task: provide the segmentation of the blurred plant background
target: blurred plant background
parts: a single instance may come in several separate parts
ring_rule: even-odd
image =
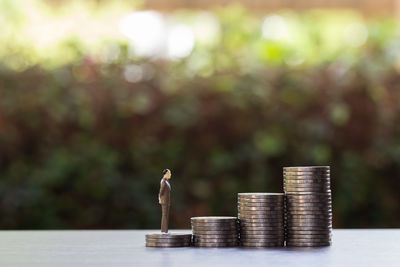
[[[344,10],[320,10],[296,11],[288,9],[256,14],[239,3],[205,10],[179,9],[168,12],[140,11],[143,1],[112,1],[0,0],[0,229],[159,228],[160,210],[157,199],[162,168],[173,170],[171,228],[188,228],[191,215],[236,215],[236,193],[256,191],[282,192],[282,167],[300,165],[331,165],[335,227],[400,227],[400,26],[398,18],[377,16],[366,17],[356,11]]]

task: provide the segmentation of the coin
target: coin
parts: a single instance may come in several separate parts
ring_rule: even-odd
[[[240,238],[240,242],[283,242],[285,241],[285,237],[283,235],[278,237],[248,237],[244,236]]]
[[[288,219],[325,219],[329,217],[332,218],[332,214],[328,212],[329,213],[318,214],[314,214],[312,213],[313,211],[308,214],[293,214],[291,213],[292,209],[288,209],[285,215],[285,218]]]
[[[202,230],[192,229],[193,234],[197,234],[199,235],[203,234],[210,235],[214,234],[225,235],[229,235],[237,233],[238,230],[237,229],[233,230]]]
[[[297,170],[295,171],[300,170],[330,170],[330,166],[291,166],[287,167],[283,167],[283,170]]]
[[[193,246],[201,248],[225,248],[232,247],[236,247],[240,244],[231,244],[227,245],[223,244],[193,244]]]
[[[325,192],[321,193],[307,193],[309,194],[303,193],[286,193],[286,199],[295,200],[321,200],[330,199],[332,195],[331,196],[331,192]]]
[[[238,210],[238,214],[245,215],[265,215],[274,217],[278,217],[283,215],[284,211],[283,209],[274,211],[268,210]]]
[[[305,218],[288,217],[286,221],[290,223],[303,222],[330,222],[332,221],[332,217],[327,216],[326,218]]]
[[[244,243],[284,243],[284,238],[280,238],[282,239],[245,239],[238,241],[243,244]]]
[[[254,207],[250,206],[246,206],[238,205],[238,210],[249,211],[283,211],[284,207],[283,205],[281,206],[258,206]]]
[[[223,244],[230,243],[230,244],[234,243],[238,243],[239,239],[238,238],[236,239],[202,239],[198,238],[200,239],[193,240],[193,243],[198,243],[196,244],[203,243],[212,243]]]
[[[238,221],[233,222],[235,223],[214,223],[216,224],[208,223],[191,223],[191,226],[194,227],[211,228],[233,228],[237,226],[238,225]]]
[[[259,235],[278,234],[283,233],[284,233],[284,229],[278,230],[252,230],[242,229],[240,233],[241,234]]]
[[[330,184],[322,183],[302,183],[286,182],[288,183],[284,183],[283,187],[286,188],[296,188],[294,189],[301,188],[309,188],[325,190],[329,190],[331,189],[331,185]]]
[[[330,246],[331,244],[331,242],[288,242],[287,240],[286,245],[286,246],[291,247],[317,247]]]
[[[224,216],[204,216],[202,217],[192,217],[191,220],[193,222],[213,223],[218,222],[229,222],[236,221],[237,218],[236,217]]]
[[[330,204],[324,205],[300,205],[290,204],[285,208],[286,213],[292,211],[321,211],[332,210],[332,208]]]
[[[233,233],[231,234],[194,234],[193,236],[209,239],[215,238],[218,239],[228,238],[233,239],[237,238],[238,234],[239,233]]]
[[[240,228],[242,232],[242,230],[249,231],[261,231],[259,230],[268,231],[274,231],[283,229],[283,225],[282,223],[281,227],[261,226],[241,226]]]
[[[331,172],[327,171],[289,171],[283,171],[283,178],[295,176],[300,176],[304,177],[311,176],[314,178],[319,178],[330,177]]]
[[[290,226],[290,225],[285,227],[287,232],[294,231],[326,231],[331,230],[331,226],[327,225],[323,225],[299,226],[294,226],[296,225]]]
[[[191,238],[192,235],[191,234],[175,233],[157,233],[153,234],[146,234],[146,238],[160,238],[164,239],[173,238]]]
[[[146,241],[163,242],[177,242],[190,241],[192,239],[191,235],[190,237],[180,238],[160,238],[150,237],[146,237]]]
[[[286,192],[288,190],[303,190],[307,189],[312,190],[321,190],[321,192],[324,192],[330,190],[330,185],[320,184],[322,185],[308,184],[301,184],[303,185],[297,184],[285,184],[284,187],[284,191],[286,188]]]
[[[204,228],[192,228],[192,231],[197,232],[203,233],[207,232],[224,233],[235,233],[237,232],[239,228],[234,228],[230,229],[226,228],[222,229]]]
[[[296,179],[289,180],[283,179],[283,184],[284,188],[286,186],[305,187],[329,187],[329,188],[331,187],[331,183],[329,179],[327,180],[300,180]]]
[[[238,200],[257,200],[274,201],[278,201],[284,198],[284,193],[282,193],[278,195],[238,195]]]
[[[152,239],[148,239],[147,238],[146,243],[163,244],[167,245],[182,244],[191,243],[191,239],[187,240],[162,240]]]
[[[318,213],[321,214],[325,214],[328,212],[332,212],[332,208],[329,206],[322,208],[324,207],[304,207],[292,206],[288,206],[286,209],[286,213],[292,213],[292,214],[296,213],[301,213],[303,212],[307,214],[308,213],[314,214],[317,215]]]
[[[284,200],[285,199],[277,199],[273,200],[263,199],[238,199],[238,205],[245,206],[270,206],[268,207],[275,206],[283,206]]]
[[[240,224],[240,228],[253,227],[263,227],[261,228],[270,227],[276,228],[278,227],[282,227],[284,225],[284,221],[280,221],[280,222],[264,222],[253,223],[255,222],[245,223]]]
[[[308,221],[320,221],[325,222],[329,220],[330,221],[332,221],[332,216],[328,215],[324,217],[314,217],[308,218],[303,216],[305,215],[299,215],[303,217],[297,217],[293,215],[287,215],[286,217],[286,221],[291,221],[295,220],[296,221],[303,221],[301,222]]]
[[[167,240],[157,240],[154,239],[150,240],[146,240],[146,244],[155,244],[160,245],[158,244],[165,245],[173,245],[190,244],[191,242],[191,240],[171,241],[172,240],[165,241]]]
[[[235,247],[239,245],[239,242],[230,242],[228,243],[193,243],[193,246],[196,247]]]
[[[193,226],[204,227],[234,227],[238,224],[238,220],[237,220],[230,222],[212,223],[207,223],[195,222],[191,222],[192,227]]]
[[[282,210],[284,207],[284,201],[281,202],[283,203],[277,204],[271,204],[267,203],[260,205],[261,204],[255,205],[250,205],[239,203],[238,203],[237,207],[242,209],[257,210],[273,210],[271,211],[278,210]]]
[[[286,233],[288,234],[303,235],[324,234],[331,234],[331,231],[327,229],[328,230],[287,230]]]
[[[331,190],[328,188],[324,189],[320,188],[298,188],[288,187],[284,187],[284,191],[289,194],[312,194],[316,193],[327,192]]]
[[[329,238],[332,236],[331,232],[319,233],[306,234],[299,234],[298,232],[294,233],[290,232],[288,232],[284,235],[288,238],[296,239],[309,238]]]
[[[331,190],[326,190],[323,192],[315,192],[309,193],[305,192],[287,193],[286,194],[286,195],[289,199],[290,197],[299,199],[318,198],[322,199],[323,198],[331,197]]]
[[[309,188],[301,189],[285,188],[284,188],[284,191],[287,193],[317,193],[321,192],[326,191],[328,190],[315,189],[311,189]]]
[[[225,244],[209,243],[203,243],[199,244],[193,244],[194,247],[210,248],[214,248],[229,247],[237,247],[238,245],[238,243],[232,244]]]
[[[273,217],[282,216],[284,213],[284,209],[280,209],[280,210],[244,210],[238,210],[238,214],[247,215],[269,215]]]
[[[279,207],[284,206],[284,198],[278,201],[274,201],[258,200],[260,201],[252,200],[247,200],[239,199],[237,203],[238,203],[238,206],[247,207]]]
[[[293,171],[283,171],[283,177],[301,176],[306,177],[316,177],[321,178],[326,177],[330,177],[331,173],[332,172],[326,171],[297,171],[299,172]]]
[[[252,242],[241,242],[241,246],[252,247],[280,247],[284,245],[284,242],[276,241],[278,242],[259,242],[256,241]]]
[[[313,203],[328,203],[332,201],[332,197],[330,196],[322,198],[303,198],[289,197],[286,199],[286,203],[293,204]]]
[[[330,226],[332,225],[332,221],[331,220],[317,221],[311,221],[313,220],[307,221],[297,221],[289,220],[286,222],[286,226],[289,227],[293,226],[297,227],[310,226],[308,227],[315,226]]]
[[[283,199],[284,197],[284,193],[281,194],[283,195],[273,196],[264,196],[260,195],[250,196],[244,196],[238,195],[237,199],[240,200],[247,200],[251,201],[252,200],[269,201],[273,202],[275,201],[279,201]]]
[[[326,206],[318,206],[314,205],[302,206],[298,206],[293,204],[289,204],[286,210],[288,210],[293,211],[291,210],[300,211],[324,211],[330,209]]]
[[[329,238],[291,238],[289,236],[286,240],[289,242],[328,242],[332,240],[328,237]]]
[[[283,184],[330,184],[330,176],[328,175],[321,176],[311,175],[285,175],[283,178]]]
[[[272,220],[280,220],[283,218],[284,212],[283,210],[279,212],[271,212],[265,211],[255,212],[251,212],[239,211],[238,213],[238,217],[243,218],[249,218],[249,219],[258,217],[265,218],[269,218]]]
[[[146,243],[146,247],[152,247],[165,248],[182,247],[188,247],[192,245],[187,243],[177,244],[170,244],[154,243]]]
[[[241,245],[242,244],[255,243],[284,243],[284,238],[280,238],[282,239],[246,239],[240,240]]]
[[[330,175],[330,171],[328,170],[308,170],[298,171],[288,170],[284,170],[283,172],[283,176],[290,175],[312,176],[328,176]]]
[[[332,202],[330,201],[326,201],[325,203],[317,202],[304,202],[300,203],[292,202],[288,201],[286,204],[286,207],[325,207],[332,204]]]
[[[293,227],[297,227],[302,229],[305,230],[323,229],[330,228],[332,227],[332,224],[330,223],[288,223],[286,227],[289,229]]]
[[[316,233],[331,233],[331,228],[329,227],[320,227],[314,226],[316,227],[299,227],[299,229],[287,228],[286,229],[286,233],[305,233],[309,232]]]
[[[269,193],[259,192],[255,192],[253,193],[238,193],[238,196],[243,197],[280,197],[284,195],[284,193]]]
[[[238,204],[242,206],[283,206],[284,200],[285,199],[270,201],[272,200],[258,200],[252,199],[254,200],[248,199],[238,199]]]
[[[330,177],[330,171],[283,171],[283,178],[290,177],[299,177],[297,176],[303,177],[307,177],[308,180],[310,176],[313,179],[318,178],[316,179],[321,178]]]
[[[321,215],[326,216],[323,218],[332,217],[332,211],[298,211],[288,210],[286,218],[289,220],[295,219],[298,218],[297,215],[299,216],[316,215]]]
[[[225,243],[236,243],[238,242],[238,238],[234,239],[207,239],[197,238],[193,240],[193,243],[220,243],[218,244]]]
[[[239,223],[234,223],[236,224],[215,224],[211,225],[207,224],[191,224],[192,229],[193,228],[202,229],[216,230],[223,229],[233,229],[237,228],[238,224]]]
[[[260,222],[264,221],[265,223],[272,222],[270,223],[274,222],[276,223],[285,221],[283,215],[278,217],[277,216],[267,215],[244,215],[238,214],[239,217],[244,220],[249,219],[253,220],[257,220]]]

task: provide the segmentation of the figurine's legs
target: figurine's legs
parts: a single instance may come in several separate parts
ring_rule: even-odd
[[[166,233],[168,233],[168,226],[169,214],[169,210],[170,206],[167,204],[163,204],[162,207],[162,211],[161,228],[161,232]]]

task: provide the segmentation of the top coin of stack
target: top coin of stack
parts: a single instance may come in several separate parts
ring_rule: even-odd
[[[242,246],[247,247],[275,247],[284,245],[284,193],[238,193],[238,215],[240,223],[240,241]]]
[[[173,233],[157,233],[155,234],[147,234],[146,237],[146,247],[160,247],[164,248],[173,247],[186,247],[191,245],[191,240],[192,236],[191,234]]]
[[[210,216],[204,217],[191,217],[191,223],[193,235],[193,245],[196,247],[230,247],[237,246],[238,242],[238,238],[237,219],[236,217]]]
[[[332,216],[332,203],[330,185],[330,166],[311,166],[309,167],[284,167],[283,171],[284,181],[284,190],[286,194],[286,246],[329,246],[331,242]]]

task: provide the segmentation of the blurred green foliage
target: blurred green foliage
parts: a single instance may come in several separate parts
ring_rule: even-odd
[[[214,43],[197,43],[190,56],[180,61],[152,60],[132,56],[127,42],[103,42],[104,51],[118,49],[118,55],[110,60],[102,60],[92,55],[89,49],[77,41],[70,41],[59,46],[60,51],[75,55],[66,63],[48,65],[46,60],[24,62],[26,49],[10,54],[10,44],[1,46],[0,81],[0,223],[1,229],[116,228],[159,228],[160,212],[157,197],[162,168],[173,170],[171,223],[173,228],[188,228],[191,215],[236,215],[236,192],[257,191],[282,192],[282,167],[300,165],[331,165],[334,215],[334,227],[395,227],[400,225],[400,102],[400,26],[391,19],[371,19],[367,21],[352,13],[309,12],[301,14],[287,11],[281,14],[296,35],[288,41],[263,38],[261,32],[262,19],[237,6],[214,11],[220,23],[220,34]],[[364,44],[348,45],[343,39],[342,30],[349,23],[365,25],[369,36]],[[132,66],[148,74],[142,81],[131,83],[124,80],[124,72]],[[199,13],[192,11],[173,13],[175,19],[189,21]]]

